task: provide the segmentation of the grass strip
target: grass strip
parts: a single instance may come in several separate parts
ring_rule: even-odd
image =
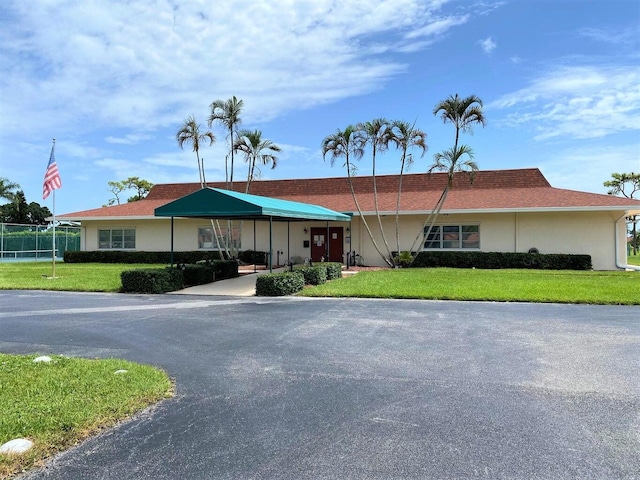
[[[52,273],[52,265],[48,262],[15,262],[15,263],[0,263],[0,289],[14,289],[97,292],[118,292],[121,287],[120,273],[125,270],[130,270],[148,268],[162,268],[167,265],[147,264],[108,264],[94,263],[76,264],[56,263],[56,278],[50,278]]]
[[[305,288],[299,295],[314,297],[346,297],[489,301],[511,301],[555,303],[620,304],[635,305],[640,304],[640,272],[588,271],[506,270],[455,269],[448,268],[429,269],[406,269],[365,271],[317,286]]]
[[[23,455],[0,455],[0,478],[4,479],[41,463],[48,457],[160,400],[171,396],[173,389],[172,382],[164,372],[156,368],[116,359],[86,359],[51,356],[52,361],[48,363],[33,363],[34,355],[25,356],[0,354],[0,444],[18,438],[27,438],[34,442],[34,447]],[[126,373],[114,374],[119,370],[126,370]]]

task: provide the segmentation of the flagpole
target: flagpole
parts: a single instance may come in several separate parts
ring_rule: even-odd
[[[53,197],[53,227],[52,250],[52,278],[56,278],[55,272],[56,256],[56,230],[55,207],[55,189],[52,193]]]
[[[55,205],[55,190],[61,188],[62,184],[55,159],[55,138],[53,138],[53,142],[50,157],[44,177],[43,190],[43,200],[46,200],[51,193],[53,193],[53,207],[52,252],[52,278],[55,278],[55,263],[57,250],[56,247],[56,228]]]

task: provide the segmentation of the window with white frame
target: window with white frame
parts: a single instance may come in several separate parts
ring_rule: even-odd
[[[98,249],[135,249],[136,241],[136,230],[129,228],[113,228],[109,229],[98,229]]]
[[[424,242],[424,249],[476,249],[480,248],[480,234],[479,225],[434,225],[427,237],[428,227],[425,227],[424,232],[425,237]]]
[[[219,229],[217,224],[214,230],[211,226],[198,228],[198,249],[202,249],[206,250],[218,248],[218,241],[223,249],[227,241],[230,242],[229,247],[238,250],[241,248],[240,231],[239,225],[231,223],[231,234],[228,239],[228,223],[226,222],[219,222]],[[216,238],[216,232],[218,236],[218,240]]]

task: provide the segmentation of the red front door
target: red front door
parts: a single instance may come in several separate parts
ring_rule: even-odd
[[[311,258],[313,262],[320,262],[324,257],[324,261],[339,262],[343,261],[343,227],[333,227],[325,228],[319,227],[317,228],[311,228]]]

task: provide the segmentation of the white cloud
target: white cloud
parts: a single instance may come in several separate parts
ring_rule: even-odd
[[[636,145],[620,145],[592,146],[575,149],[564,149],[555,153],[545,161],[540,162],[539,166],[549,181],[554,187],[595,192],[606,194],[608,189],[603,186],[603,182],[610,179],[613,172],[623,173],[640,170],[640,147]]]
[[[581,139],[602,137],[615,133],[640,129],[640,68],[634,65],[612,67],[602,66],[565,66],[552,69],[548,73],[533,80],[527,87],[503,96],[488,105],[488,108],[507,109],[508,113],[501,123],[507,126],[517,126],[530,125],[535,132],[535,139],[542,140],[558,137],[566,137]]]
[[[154,138],[150,135],[146,134],[128,134],[123,137],[117,137],[109,136],[105,139],[107,143],[129,145],[133,145],[145,140],[150,140],[148,139]]]
[[[497,45],[494,40],[490,37],[487,38],[478,42],[480,45],[485,54],[490,55],[497,46]]]
[[[47,2],[28,3],[13,1],[3,4],[7,17],[0,36],[0,66],[4,74],[0,84],[0,95],[6,103],[6,117],[0,120],[0,130],[7,136],[25,128],[7,120],[28,111],[33,128],[81,134],[104,126],[147,131],[175,124],[191,112],[203,112],[214,99],[238,95],[248,106],[245,122],[264,122],[292,109],[307,108],[379,89],[388,78],[406,70],[400,58],[387,55],[392,52],[408,51],[434,41],[469,18],[438,16],[443,0],[363,0],[336,3],[330,0],[203,2],[197,0],[173,1],[105,2],[101,0],[54,0]],[[110,143],[130,144],[141,139],[132,134],[121,138],[108,137]],[[246,11],[259,22],[247,20]],[[9,90],[19,85],[19,91]]]

